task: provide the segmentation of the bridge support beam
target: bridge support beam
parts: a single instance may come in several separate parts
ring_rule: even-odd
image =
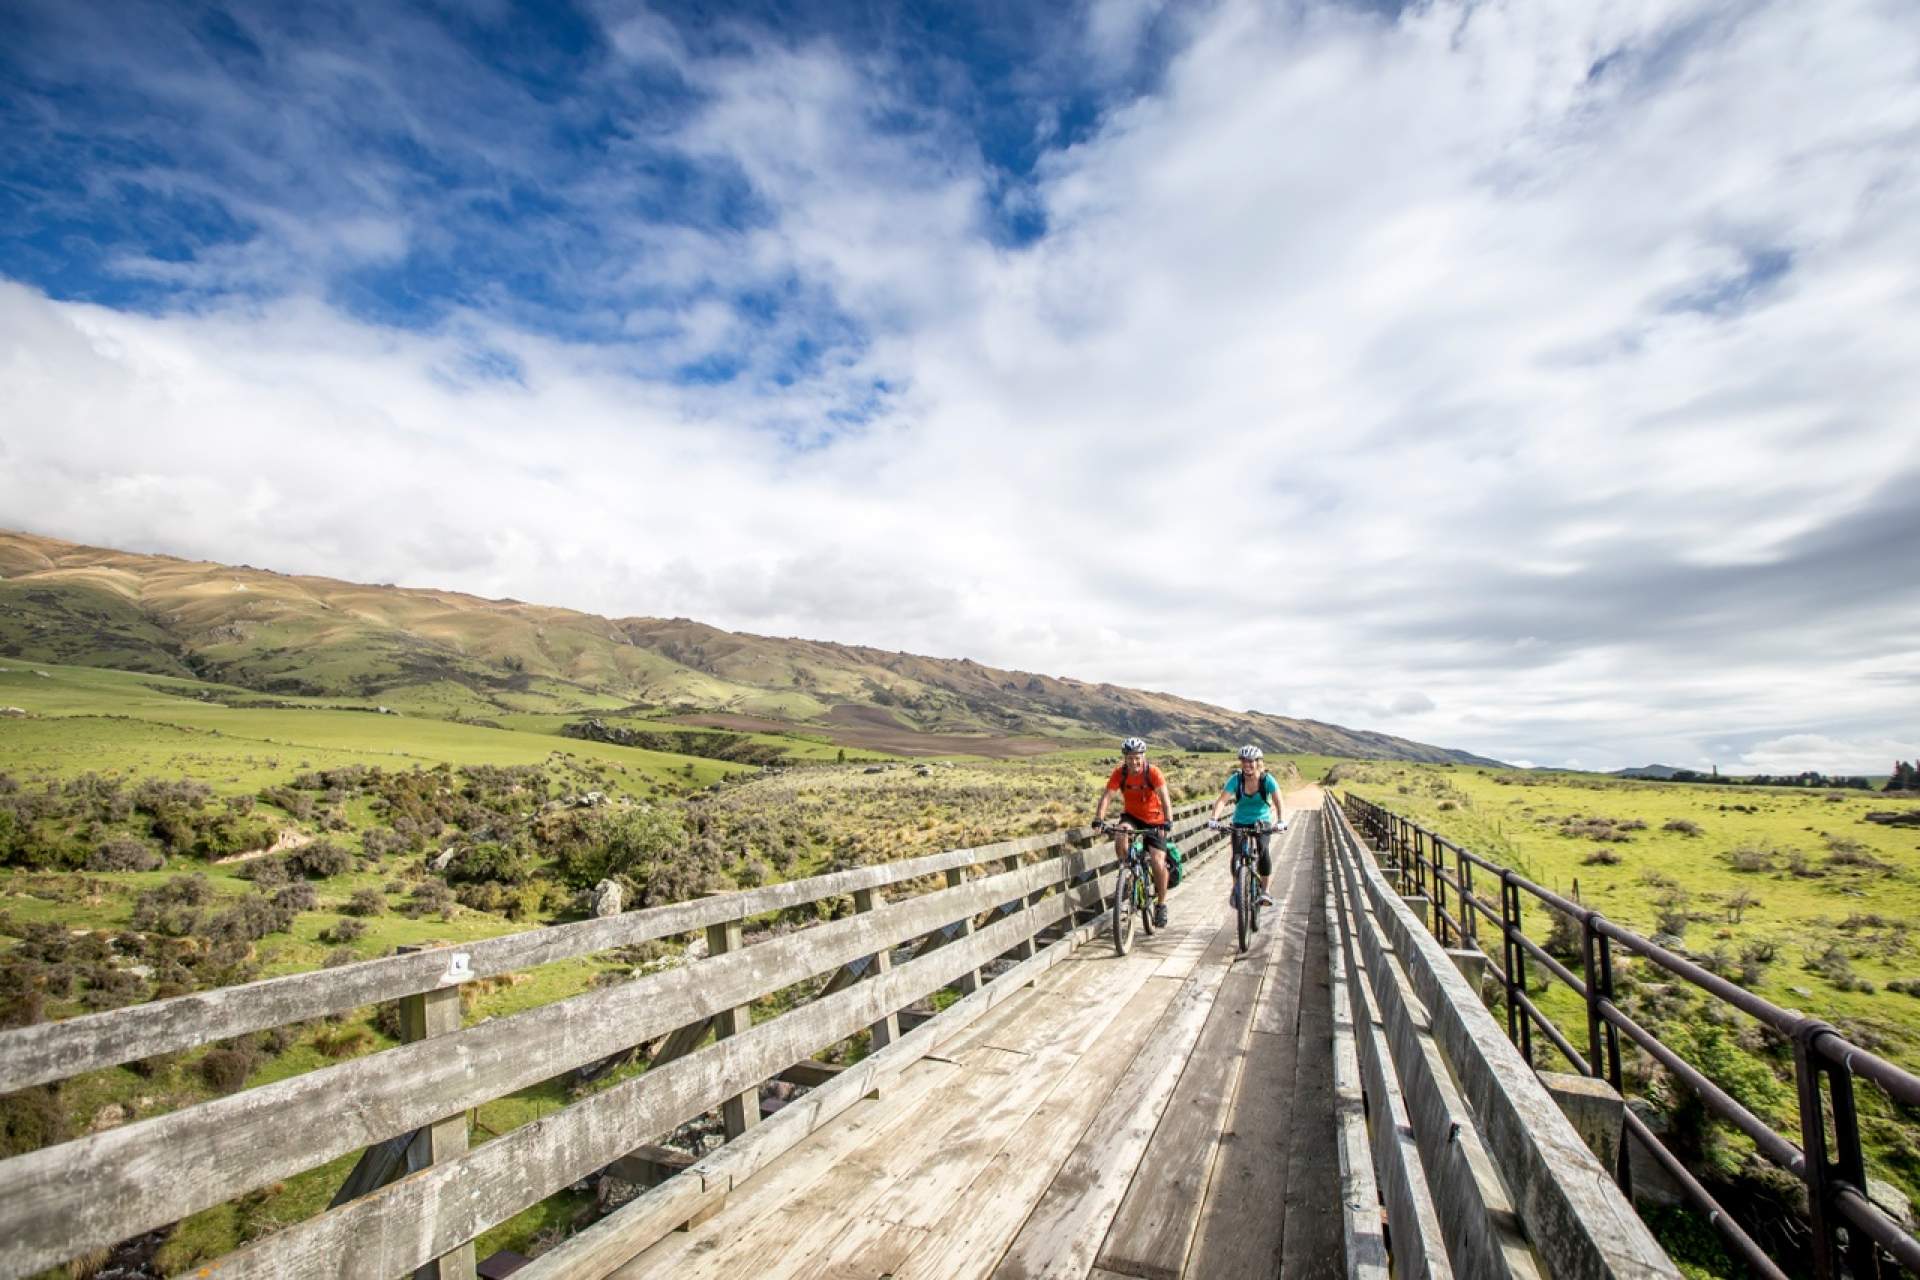
[[[1423,927],[1432,933],[1432,920],[1430,912],[1430,900],[1425,894],[1402,894],[1402,901],[1413,911]]]
[[[1445,952],[1476,993],[1483,991],[1483,980],[1487,971],[1488,957],[1476,948],[1450,948]]]

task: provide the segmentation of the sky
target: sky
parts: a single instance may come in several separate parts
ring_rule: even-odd
[[[1517,0],[848,4],[334,0],[243,4],[12,0],[0,9],[0,526],[123,548],[877,646],[1117,683],[1402,735],[1524,764],[1882,772],[1920,748],[1920,25],[1911,0],[1626,0],[1576,5]]]

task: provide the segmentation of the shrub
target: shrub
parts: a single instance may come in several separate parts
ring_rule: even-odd
[[[294,912],[283,907],[275,900],[256,894],[236,901],[232,907],[208,920],[203,931],[205,936],[216,943],[235,943],[255,941],[271,933],[285,931],[291,923]]]
[[[1737,925],[1742,922],[1745,910],[1761,905],[1761,899],[1749,890],[1742,888],[1729,895],[1725,900],[1729,923]]]
[[[211,883],[204,874],[195,873],[189,876],[177,876],[162,885],[142,892],[136,897],[131,922],[134,928],[178,937],[193,933],[200,919],[199,908],[212,901],[215,895]]]
[[[354,962],[359,958],[354,949],[348,946],[337,946],[328,952],[322,962],[322,969],[328,969]]]
[[[1754,846],[1740,846],[1727,853],[1727,858],[1734,872],[1757,873],[1771,870],[1774,865],[1771,851]]]
[[[1702,833],[1702,829],[1698,824],[1688,819],[1676,818],[1669,820],[1662,825],[1662,830],[1676,833],[1689,837],[1699,837]]]
[[[241,878],[249,880],[261,888],[270,888],[288,884],[293,878],[292,870],[286,858],[282,855],[256,857],[242,865],[237,873]]]
[[[315,840],[290,852],[287,856],[290,870],[311,879],[323,879],[342,874],[351,869],[353,860],[351,852],[327,840]]]
[[[1753,940],[1741,948],[1735,980],[1741,985],[1749,988],[1757,984],[1763,976],[1766,968],[1776,959],[1776,949],[1774,943],[1764,940]]]
[[[371,887],[363,887],[356,890],[341,909],[345,915],[362,917],[382,914],[386,909],[387,904],[384,896],[380,891]]]
[[[367,927],[363,920],[342,918],[318,935],[320,941],[331,944],[344,944],[355,940],[364,935]]]
[[[1600,846],[1581,859],[1582,865],[1602,865],[1607,866],[1618,865],[1624,860],[1618,853],[1604,846]]]
[[[532,878],[533,864],[530,850],[518,842],[508,843],[487,841],[475,844],[458,851],[445,873],[449,881],[465,884],[493,883],[510,886],[521,884]]]
[[[352,1057],[364,1052],[373,1043],[373,1036],[364,1025],[324,1029],[313,1041],[314,1049],[325,1057],[338,1059]]]
[[[317,895],[311,884],[300,883],[287,886],[279,890],[273,895],[272,900],[276,907],[292,915],[297,913],[316,909],[318,902]]]
[[[258,1062],[257,1050],[250,1044],[238,1043],[212,1049],[197,1063],[197,1070],[204,1082],[218,1093],[229,1094],[241,1088]]]
[[[157,870],[166,864],[164,857],[140,840],[128,835],[114,835],[103,840],[88,858],[86,868],[91,871],[124,871],[141,872]]]
[[[437,911],[444,918],[450,918],[454,901],[452,892],[443,881],[432,879],[423,882],[415,887],[403,909],[410,918],[417,918]]]
[[[35,1086],[0,1096],[0,1156],[13,1156],[37,1150],[63,1140],[68,1134],[66,1108],[61,1105],[53,1086]]]

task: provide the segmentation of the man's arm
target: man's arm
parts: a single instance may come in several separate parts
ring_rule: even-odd
[[[1093,825],[1097,827],[1104,822],[1111,797],[1115,794],[1115,789],[1109,785],[1102,793],[1094,818]]]
[[[1168,825],[1171,826],[1174,816],[1174,808],[1169,789],[1162,773],[1157,792],[1161,802],[1163,814]]]

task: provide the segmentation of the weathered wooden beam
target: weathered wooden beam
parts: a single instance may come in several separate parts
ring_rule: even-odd
[[[791,1065],[780,1072],[777,1078],[792,1084],[805,1087],[816,1087],[828,1084],[847,1069],[841,1064],[824,1063],[811,1059],[806,1059]]]
[[[409,1043],[429,1042],[459,1032],[462,1020],[460,990],[457,986],[404,996],[399,1003],[402,1040]],[[468,1151],[468,1112],[464,1108],[415,1130],[407,1151],[406,1165],[410,1173],[433,1165],[451,1163]],[[423,1262],[414,1272],[415,1280],[475,1280],[475,1251],[471,1241],[459,1243],[440,1256]]]
[[[870,1027],[871,1048],[877,1051],[898,1039],[901,1033],[897,1014],[890,1010]],[[891,969],[890,948],[882,947],[868,958],[869,970],[876,980],[885,978]],[[864,913],[875,911],[876,899],[871,889],[855,892],[854,899],[856,912]]]
[[[169,1222],[407,1129],[417,1128],[759,996],[970,913],[1082,871],[1099,856],[1089,851],[1046,860],[1019,871],[896,902],[727,953],[453,1032],[431,1044],[407,1045],[0,1162],[0,1238],[11,1242],[8,1263],[30,1272]],[[802,1056],[803,1051],[776,1064],[768,1075]],[[303,1135],[297,1145],[283,1141],[289,1131]],[[863,982],[833,1000],[873,985]]]
[[[331,969],[279,977],[33,1026],[0,1031],[0,1094],[155,1054],[174,1051],[445,986],[698,930],[725,919],[741,919],[1002,858],[1008,854],[1065,848],[1075,832],[1062,831],[865,867],[605,917],[477,940],[455,948],[368,960]]]
[[[658,1145],[646,1144],[613,1161],[606,1169],[612,1176],[645,1188],[656,1186],[692,1165],[697,1158],[689,1153]]]
[[[722,1104],[723,1122],[728,1140],[737,1139],[761,1120],[759,1100],[760,1081],[756,1081],[742,1093],[726,1097]],[[717,1011],[712,1020],[717,1040],[723,1042],[748,1030],[751,1025],[751,1008],[745,1003]],[[708,927],[709,954],[719,956],[741,950],[744,944],[742,926],[737,920]]]
[[[649,1068],[656,1067],[685,1056],[699,1048],[713,1028],[714,1020],[709,1016],[677,1028],[662,1041],[658,1050],[649,1057]]]
[[[978,969],[962,974],[955,985],[961,995],[967,995],[979,989],[980,975]],[[951,941],[968,936],[974,931],[974,918],[970,915],[956,922]],[[945,873],[948,887],[958,887],[966,884],[965,868],[949,868]]]
[[[649,1134],[664,1131],[710,1108],[719,1098],[734,1095],[820,1047],[845,1038],[891,1010],[931,993],[1033,931],[1039,920],[1026,912],[980,932],[965,941],[714,1044],[685,1059],[612,1087],[479,1147],[454,1165],[434,1166],[341,1208],[286,1228],[220,1260],[222,1278],[393,1274],[468,1239],[631,1149]]]
[[[699,1160],[685,1177],[653,1189],[561,1243],[529,1265],[523,1280],[555,1280],[604,1275],[682,1224],[690,1206],[718,1196],[765,1167],[866,1096],[870,1089],[893,1079],[928,1053],[937,1052],[981,1015],[998,1006],[1064,958],[1091,934],[1094,926],[1080,926],[1000,979],[943,1011],[940,1017],[857,1063],[745,1137]]]

